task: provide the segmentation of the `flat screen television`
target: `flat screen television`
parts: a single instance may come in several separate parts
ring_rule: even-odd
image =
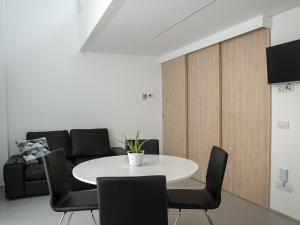
[[[295,41],[267,48],[267,59],[268,81],[269,84],[287,82],[300,81],[300,40]]]

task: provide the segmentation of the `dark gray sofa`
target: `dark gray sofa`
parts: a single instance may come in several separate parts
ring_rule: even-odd
[[[62,147],[65,151],[66,159],[68,167],[69,179],[70,186],[73,191],[94,188],[95,186],[81,182],[72,176],[72,169],[78,164],[92,159],[116,155],[125,154],[125,150],[121,148],[111,148],[110,145],[108,131],[107,129],[74,129],[69,132],[66,130],[56,131],[34,132],[28,132],[25,139],[30,140],[43,137],[46,137],[50,150],[54,150]],[[8,160],[4,166],[4,175],[6,198],[11,199],[47,194],[49,193],[44,166],[43,163],[40,163],[31,165],[27,165],[21,155],[14,155]]]

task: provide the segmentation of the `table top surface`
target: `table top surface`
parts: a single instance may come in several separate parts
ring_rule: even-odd
[[[197,163],[187,159],[173,156],[159,155],[144,155],[143,165],[136,167],[130,166],[128,160],[128,155],[124,155],[120,156],[115,156],[100,158],[92,160],[87,161],[80,164],[73,168],[73,176],[79,180],[83,182],[96,185],[96,177],[114,177],[137,176],[165,175],[168,183],[181,181],[191,177],[197,172],[199,167]]]

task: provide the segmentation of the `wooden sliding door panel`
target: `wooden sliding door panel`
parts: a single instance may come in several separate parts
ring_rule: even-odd
[[[162,76],[163,98],[163,153],[166,155],[171,155],[183,157],[187,157],[187,83],[186,60],[186,56],[181,56],[181,57],[171,60],[162,64]]]
[[[267,208],[269,204],[270,163],[270,97],[270,88],[267,83],[266,56],[266,48],[270,43],[269,29],[261,29],[221,43],[222,60],[222,147],[229,152],[229,158],[224,183],[224,188],[228,191],[241,197],[256,203]]]
[[[198,163],[199,165],[199,170],[194,177],[204,182],[206,181],[206,173],[210,154],[212,146],[215,145],[220,146],[220,68],[220,45],[216,44],[188,55],[188,133],[188,158]]]

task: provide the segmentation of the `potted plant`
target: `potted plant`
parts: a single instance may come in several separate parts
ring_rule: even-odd
[[[144,152],[142,149],[143,144],[148,140],[141,141],[140,138],[140,133],[141,132],[137,131],[136,136],[134,140],[128,140],[125,136],[125,143],[129,148],[131,150],[127,151],[129,162],[130,165],[135,166],[139,166],[143,164],[143,158]]]

